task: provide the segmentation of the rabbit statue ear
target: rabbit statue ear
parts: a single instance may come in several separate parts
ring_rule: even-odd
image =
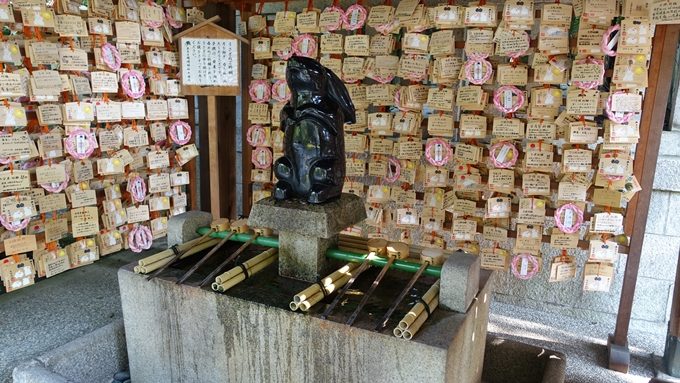
[[[355,108],[345,85],[342,80],[329,69],[325,67],[325,71],[327,79],[326,90],[330,98],[340,106],[343,113],[344,123],[356,123],[356,115]]]

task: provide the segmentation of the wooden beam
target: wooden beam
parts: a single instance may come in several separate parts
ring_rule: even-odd
[[[242,195],[241,193],[243,215],[248,216],[250,212],[252,203],[252,193],[251,172],[252,168],[251,159],[252,149],[248,143],[246,133],[249,126],[248,115],[248,107],[251,101],[247,86],[250,82],[253,62],[253,58],[250,52],[243,52],[241,61],[242,73],[241,83],[243,84],[241,94],[241,134],[242,138],[241,142],[242,148]],[[245,21],[254,10],[255,5],[249,4],[244,7],[244,11],[242,17]]]
[[[218,113],[217,100],[217,96],[207,96],[207,107],[208,135],[209,147],[208,154],[210,190],[210,211],[214,218],[221,217],[222,208],[220,198],[220,180],[219,140]]]
[[[198,193],[199,187],[196,176],[197,170],[197,160],[192,160],[185,166],[189,174],[189,180],[190,182],[187,188],[188,200],[189,210],[199,210],[198,201]],[[187,97],[187,102],[189,110],[189,120],[193,129],[193,133],[191,138],[190,143],[196,143],[197,130],[195,124],[195,97]]]
[[[236,101],[235,97],[218,97],[218,108],[219,134],[218,142],[219,152],[218,154],[221,165],[218,194],[221,202],[221,208],[219,217],[236,218],[236,147]],[[222,19],[221,25],[228,30],[235,30],[236,24],[236,14],[233,6],[221,4],[217,6],[216,12]],[[241,50],[242,55],[245,50]]]
[[[210,212],[210,198],[209,155],[208,123],[207,114],[207,97],[197,97],[199,113],[199,139],[200,161],[199,174],[201,175],[199,180],[200,188],[200,210]]]
[[[649,70],[649,83],[643,103],[640,129],[643,133],[636,148],[634,171],[640,182],[642,189],[629,204],[628,215],[633,217],[626,222],[632,231],[629,252],[627,260],[614,335],[610,338],[609,353],[609,369],[627,373],[629,365],[629,355],[626,356],[628,332],[645,231],[662,131],[671,84],[672,72],[674,67],[675,53],[678,47],[679,25],[658,25],[653,40],[653,47]]]

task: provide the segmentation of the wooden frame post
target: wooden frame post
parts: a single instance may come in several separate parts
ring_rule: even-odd
[[[208,135],[208,150],[210,190],[210,211],[215,218],[222,216],[222,211],[220,189],[220,173],[219,146],[219,136],[217,98],[216,96],[207,96]]]
[[[251,101],[247,85],[251,80],[251,76],[253,61],[252,53],[242,51],[242,57],[241,61],[242,75],[241,106],[241,134],[242,138],[241,142],[242,152],[242,196],[242,215],[248,216],[251,209],[252,201],[252,189],[251,174],[252,166],[251,161],[252,149],[247,141],[248,117],[248,107]],[[255,4],[244,4],[241,16],[242,21],[246,21],[254,10]]]
[[[630,244],[614,334],[610,335],[608,343],[609,359],[608,368],[627,374],[630,362],[630,355],[628,347],[628,332],[645,231],[661,137],[671,85],[669,80],[672,76],[680,29],[680,25],[658,25],[653,40],[653,48],[649,68],[649,83],[643,103],[640,127],[641,136],[636,148],[634,172],[643,189],[629,202],[625,224],[626,232],[631,234]]]

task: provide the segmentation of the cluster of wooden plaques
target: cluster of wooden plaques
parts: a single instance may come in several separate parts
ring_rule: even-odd
[[[172,36],[188,22],[199,23],[203,13],[195,9],[186,10],[173,1],[159,5],[151,1],[121,0],[115,3],[111,0],[71,1],[20,0],[0,3],[0,24],[4,30],[0,49],[0,177],[2,240],[6,257],[0,260],[0,276],[7,292],[33,284],[36,277],[49,277],[69,269],[92,263],[103,256],[128,247],[138,252],[148,248],[153,240],[166,235],[168,217],[185,211],[187,204],[186,186],[190,175],[181,168],[199,154],[192,140],[188,101],[181,97],[178,54]]]
[[[655,23],[679,23],[678,3],[671,1],[652,3],[642,0],[585,0],[536,4],[530,0],[509,0],[500,4],[472,3],[467,6],[449,4],[427,5],[415,0],[368,7],[356,4],[343,9],[336,4],[320,9],[285,10],[264,16],[261,8],[246,21],[254,60],[250,90],[248,142],[254,146],[252,181],[257,183],[253,201],[270,195],[273,163],[282,153],[283,134],[278,116],[290,93],[285,84],[286,60],[293,54],[315,58],[344,80],[357,110],[356,123],[344,127],[347,162],[344,191],[364,197],[368,218],[362,225],[346,229],[345,234],[400,241],[428,247],[459,249],[480,255],[483,268],[510,271],[519,279],[544,278],[556,283],[582,276],[584,291],[608,291],[621,247],[626,242],[623,227],[625,205],[641,189],[632,171],[634,149],[639,137],[639,125]]]

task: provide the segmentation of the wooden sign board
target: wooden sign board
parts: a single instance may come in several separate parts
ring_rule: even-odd
[[[181,94],[186,95],[227,96],[235,96],[241,94],[240,84],[241,72],[240,66],[241,56],[240,42],[248,42],[244,38],[215,24],[220,18],[216,17],[208,20],[176,35],[174,38],[179,40]]]

